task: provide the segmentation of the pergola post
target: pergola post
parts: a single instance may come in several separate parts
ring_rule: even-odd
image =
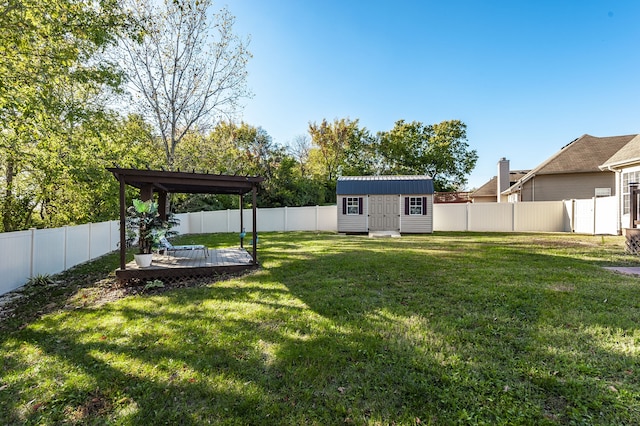
[[[140,189],[140,199],[145,202],[153,199],[153,186],[151,185],[147,185],[141,188]]]
[[[124,169],[119,167],[108,168],[119,182],[120,188],[120,269],[115,273],[122,282],[132,278],[167,276],[186,276],[192,270],[199,274],[222,270],[240,270],[257,265],[257,186],[265,180],[261,176],[212,175],[207,173],[195,173],[152,170]],[[173,193],[203,194],[227,194],[240,195],[241,233],[246,235],[244,217],[244,195],[251,191],[253,196],[253,245],[251,254],[252,262],[239,265],[208,267],[186,268],[184,273],[167,272],[162,268],[126,270],[126,219],[127,209],[125,192],[127,184],[140,190],[140,200],[145,201],[154,200],[154,192],[158,193],[158,207],[161,215],[165,216],[168,212],[170,202],[168,196]]]
[[[166,221],[167,219],[167,192],[165,191],[159,191],[158,194],[158,209],[160,217],[161,220]]]
[[[257,189],[255,185],[252,188],[252,209],[253,217],[252,215],[253,229],[253,243],[252,250],[253,264],[257,266],[257,206]]]
[[[242,235],[244,231],[243,212],[243,194],[239,195],[240,218],[240,247],[243,248],[243,244],[244,236]]]
[[[126,185],[123,177],[119,177],[120,188],[119,192],[120,204],[120,269],[125,271],[126,267],[126,225],[125,220],[126,208],[125,189]]]

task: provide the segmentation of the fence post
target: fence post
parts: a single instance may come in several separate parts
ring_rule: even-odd
[[[35,246],[35,236],[36,228],[28,228],[31,232],[31,237],[30,258],[30,269],[29,278],[33,278],[34,274],[34,268]]]
[[[67,269],[67,256],[68,236],[68,225],[64,225],[64,232],[63,253],[63,265],[65,272]]]
[[[317,204],[315,207],[315,229],[317,233],[319,230],[319,207]]]
[[[469,217],[470,203],[466,203],[465,214],[465,231],[469,231],[470,226],[469,225]]]
[[[288,226],[288,213],[287,206],[285,206],[284,209],[283,220],[284,218],[284,232],[287,232]]]
[[[91,260],[92,258],[91,252],[92,236],[92,223],[90,223],[88,229],[88,260]]]
[[[597,206],[596,199],[598,199],[594,196],[592,199],[593,203],[593,214],[592,221],[593,231],[593,235],[596,235],[596,210]]]

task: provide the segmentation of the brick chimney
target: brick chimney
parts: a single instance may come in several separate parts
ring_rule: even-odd
[[[501,199],[501,193],[510,187],[510,168],[509,161],[504,156],[498,161],[497,186],[497,202],[502,202],[507,201]]]

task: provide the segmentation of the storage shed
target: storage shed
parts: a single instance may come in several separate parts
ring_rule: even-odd
[[[338,232],[351,233],[360,233],[384,231],[393,231],[403,233],[433,233],[433,203],[434,189],[433,180],[427,175],[413,175],[411,176],[345,176],[338,179],[336,188],[338,209]]]

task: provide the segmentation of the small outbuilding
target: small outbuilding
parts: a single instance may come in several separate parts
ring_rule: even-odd
[[[345,176],[338,179],[336,188],[338,209],[338,232],[351,233],[383,232],[387,231],[405,233],[433,233],[433,203],[434,189],[433,180],[427,175],[412,175],[410,176]]]

